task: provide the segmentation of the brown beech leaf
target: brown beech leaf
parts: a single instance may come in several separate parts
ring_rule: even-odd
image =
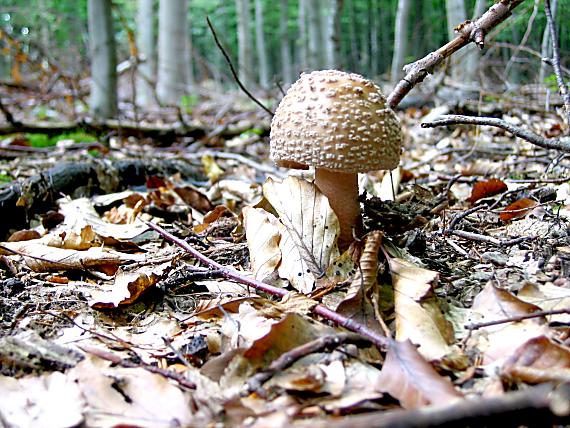
[[[543,335],[532,338],[519,347],[512,356],[508,358],[503,366],[502,375],[512,381],[521,381],[534,384],[553,381],[558,382],[565,382],[570,381],[570,349],[555,342]]]
[[[414,345],[409,341],[397,342],[389,348],[386,358],[377,382],[377,386],[380,391],[387,393],[399,400],[402,407],[406,409],[413,409],[428,405],[443,405],[453,402],[462,398],[462,394],[456,390],[448,378],[440,376],[435,370],[420,354]]]
[[[503,222],[507,222],[513,219],[521,218],[527,215],[537,204],[537,202],[531,199],[527,198],[522,198],[512,203],[505,208],[500,214],[500,218]]]
[[[472,190],[471,194],[467,201],[472,204],[478,200],[484,198],[496,195],[502,193],[508,189],[507,185],[502,181],[494,178],[489,180],[475,183]]]

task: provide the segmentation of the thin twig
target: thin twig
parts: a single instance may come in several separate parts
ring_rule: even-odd
[[[264,105],[256,98],[250,93],[240,80],[238,76],[234,66],[229,56],[219,40],[216,32],[208,16],[206,20],[210,30],[211,31],[217,46],[220,50],[229,66],[234,79],[242,91],[254,102],[271,116],[275,115],[271,110]]]
[[[456,29],[457,37],[438,49],[419,60],[404,67],[406,75],[396,86],[392,91],[387,98],[388,105],[392,108],[396,107],[415,85],[421,82],[440,64],[447,58],[460,49],[472,42],[473,42],[480,48],[484,47],[486,33],[509,17],[513,9],[525,0],[501,0],[490,7],[480,18],[475,21],[467,21],[459,25]]]
[[[552,64],[556,78],[560,93],[563,99],[566,116],[565,118],[566,124],[570,126],[570,93],[563,78],[560,63],[560,51],[556,32],[552,16],[550,5],[550,0],[545,0],[544,5],[546,18],[550,33],[553,53]]]
[[[501,119],[488,117],[469,116],[459,115],[446,115],[438,119],[431,122],[425,122],[421,124],[421,128],[432,128],[442,126],[463,124],[478,125],[484,125],[497,127],[505,130],[520,138],[533,144],[546,149],[557,150],[565,152],[570,152],[570,137],[566,137],[552,138],[548,139],[540,136],[532,132],[511,124]]]
[[[537,311],[529,314],[525,314],[511,317],[503,319],[485,322],[469,324],[464,327],[468,330],[476,330],[482,328],[501,324],[514,322],[518,322],[523,320],[554,315],[565,314],[570,314],[570,308],[563,309],[552,310],[542,311]]]
[[[487,208],[487,206],[485,205],[478,205],[467,210],[460,212],[456,213],[450,222],[447,229],[443,233],[448,234],[452,232],[455,228],[459,222],[461,220],[471,214],[482,209]]]
[[[221,274],[226,278],[232,280],[273,296],[281,297],[282,298],[294,292],[279,288],[245,276],[239,272],[231,268],[224,266],[201,253],[186,242],[176,237],[155,224],[143,220],[147,225],[168,240],[185,250],[201,262],[214,268],[219,269]],[[391,339],[380,335],[366,326],[329,309],[322,305],[318,304],[312,308],[312,312],[368,339],[378,347],[382,349],[385,349],[393,345],[394,341]]]
[[[316,339],[301,345],[281,355],[271,363],[267,369],[257,373],[249,379],[243,392],[244,395],[248,395],[253,392],[262,393],[262,385],[276,374],[286,369],[302,358],[313,353],[320,352],[327,350],[333,350],[345,344],[354,344],[361,347],[369,347],[372,343],[360,335],[352,333],[338,333],[320,337]]]
[[[447,231],[446,229],[445,233],[451,234],[459,237],[465,239],[473,241],[480,242],[488,243],[503,247],[504,246],[512,246],[535,238],[532,237],[521,237],[510,239],[500,239],[493,237],[489,236],[461,230],[455,230]]]

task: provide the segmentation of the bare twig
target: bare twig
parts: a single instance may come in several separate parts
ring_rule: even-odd
[[[566,124],[570,126],[570,94],[562,76],[562,73],[560,63],[560,52],[557,35],[555,29],[550,6],[550,0],[545,0],[544,4],[545,12],[550,33],[553,52],[552,64],[561,96],[562,96],[564,103],[564,107],[566,115],[565,120]]]
[[[1,98],[0,99],[0,110],[4,115],[8,123],[14,127],[17,127],[21,125],[20,121],[15,120],[12,114],[8,108],[3,104]]]
[[[196,389],[196,384],[185,378],[183,374],[168,370],[148,364],[142,363],[136,363],[122,358],[113,353],[89,346],[83,345],[78,345],[78,347],[87,353],[91,354],[125,368],[142,368],[152,373],[158,374],[162,376],[175,381],[180,385],[190,389]]]
[[[215,42],[217,46],[220,50],[229,66],[234,79],[242,91],[254,102],[271,116],[275,115],[271,110],[261,103],[257,98],[253,96],[243,84],[240,80],[238,76],[234,66],[229,56],[222,45],[212,24],[209,18],[210,17],[206,17],[207,24],[214,38]]]
[[[363,347],[368,347],[373,343],[359,335],[352,333],[339,333],[324,336],[299,346],[289,351],[284,353],[271,363],[268,368],[256,374],[249,379],[244,390],[244,396],[253,392],[262,393],[262,384],[266,382],[274,375],[286,369],[302,358],[313,353],[335,349],[345,344],[354,344]]]
[[[461,230],[447,230],[443,233],[455,235],[459,237],[465,239],[473,241],[493,244],[499,246],[509,246],[516,245],[523,242],[533,239],[532,237],[526,237],[526,236],[510,239],[501,239],[489,236]]]
[[[222,265],[206,256],[198,251],[186,242],[176,237],[155,224],[145,221],[148,226],[156,231],[165,238],[183,249],[189,253],[201,262],[212,267],[220,270],[221,275],[227,278],[273,296],[282,297],[293,292],[282,289],[245,276],[233,269]],[[318,304],[312,308],[312,312],[341,326],[347,329],[363,336],[380,348],[385,349],[391,346],[395,342],[391,339],[380,335],[366,326],[329,309],[322,305]]]
[[[513,9],[523,2],[523,0],[501,0],[492,6],[480,18],[473,22],[467,21],[459,25],[456,29],[458,36],[454,39],[438,49],[419,60],[404,67],[406,75],[396,86],[389,95],[387,99],[388,104],[391,108],[395,108],[414,86],[422,81],[440,64],[448,57],[471,42],[473,42],[482,49],[484,46],[486,33],[493,28],[502,22],[511,15]]]
[[[532,313],[515,316],[503,319],[480,323],[475,323],[466,325],[465,328],[468,330],[475,330],[486,327],[507,323],[516,322],[528,319],[543,317],[554,315],[565,314],[570,314],[570,308],[564,308],[566,309],[561,309],[542,311],[537,311]]]
[[[496,118],[458,115],[446,115],[438,119],[431,122],[425,122],[421,124],[422,128],[431,128],[441,126],[463,124],[494,126],[505,130],[516,136],[542,148],[566,152],[570,152],[570,137],[565,136],[557,138],[544,138],[532,132],[511,124],[501,119]]]

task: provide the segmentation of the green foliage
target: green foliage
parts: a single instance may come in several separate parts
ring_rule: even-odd
[[[181,98],[181,105],[183,109],[184,109],[186,113],[191,114],[193,110],[194,107],[198,105],[200,101],[200,97],[198,95],[194,94],[190,94],[188,95],[183,95]]]
[[[558,83],[555,75],[553,74],[548,75],[550,76],[545,77],[544,82],[548,89],[553,92],[557,92],[558,90]]]
[[[15,179],[9,175],[4,174],[0,173],[0,183],[9,183],[13,181]]]
[[[45,134],[32,134],[30,133],[26,134],[26,138],[28,141],[31,147],[43,148],[46,147],[52,147],[56,145],[59,141],[66,140],[72,140],[76,143],[97,141],[97,138],[94,136],[86,133],[80,132],[70,133],[62,134],[57,136],[51,137]]]

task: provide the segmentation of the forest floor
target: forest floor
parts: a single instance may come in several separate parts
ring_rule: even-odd
[[[302,213],[307,203],[327,206],[310,181],[310,173],[276,168],[269,158],[269,118],[240,97],[220,96],[201,100],[186,117],[180,137],[157,126],[175,120],[179,112],[132,113],[128,120],[146,121],[145,130],[113,128],[95,137],[89,127],[54,136],[56,131],[13,133],[0,138],[0,200],[3,238],[0,244],[0,418],[6,426],[236,426],[379,426],[472,423],[486,425],[503,419],[517,425],[569,416],[566,391],[555,386],[570,382],[570,192],[570,156],[538,148],[497,128],[466,126],[424,129],[420,125],[450,111],[447,106],[412,108],[398,112],[406,137],[400,168],[390,175],[382,172],[360,175],[365,236],[341,256],[332,251],[324,264],[317,256],[324,246],[311,243],[309,253],[284,244],[292,231],[302,231],[301,239],[334,240],[337,230],[313,230],[316,218],[292,219],[286,213]],[[551,112],[498,106],[502,119],[550,138],[564,132],[559,116]],[[384,338],[382,344],[357,336],[313,312],[319,303]],[[14,114],[20,122],[60,120],[62,113],[34,105]],[[252,288],[252,280],[259,280],[288,291],[282,299]],[[202,262],[162,231],[178,237],[202,256]],[[15,104],[25,105],[26,94],[15,91],[10,95]],[[319,273],[303,267],[317,261]],[[151,230],[147,222],[158,224],[163,230]]]

